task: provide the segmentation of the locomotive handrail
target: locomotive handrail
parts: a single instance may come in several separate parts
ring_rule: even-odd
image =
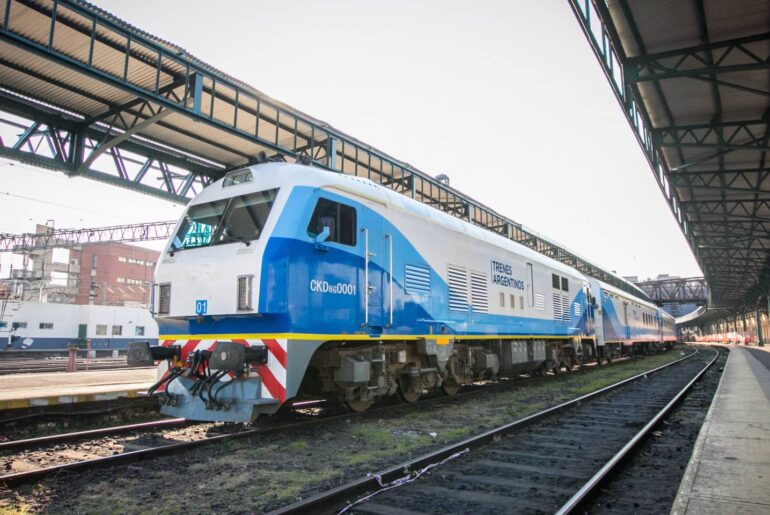
[[[363,232],[365,236],[365,266],[364,271],[365,275],[364,280],[365,304],[364,302],[365,319],[362,327],[368,326],[369,306],[369,259],[370,255],[369,250],[369,234],[367,228],[362,228],[360,232]]]
[[[388,272],[389,276],[389,326],[392,326],[393,322],[393,240],[389,233],[384,236],[389,242],[389,268]]]

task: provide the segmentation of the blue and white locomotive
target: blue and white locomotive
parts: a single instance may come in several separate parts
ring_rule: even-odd
[[[162,413],[198,420],[249,422],[259,415],[275,413],[285,402],[304,398],[338,400],[356,411],[366,409],[375,399],[396,394],[409,402],[438,387],[451,396],[461,386],[482,378],[568,369],[585,360],[620,353],[625,345],[662,345],[673,332],[673,320],[649,303],[588,277],[569,267],[495,233],[473,225],[365,179],[294,164],[268,163],[229,173],[191,201],[156,269],[153,307],[159,326],[160,347],[133,345],[128,358],[136,362],[161,361],[159,382],[151,390],[163,392]]]

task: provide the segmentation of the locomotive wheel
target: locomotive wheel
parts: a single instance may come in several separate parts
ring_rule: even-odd
[[[360,413],[367,410],[373,403],[373,401],[352,400],[354,401],[346,401],[345,404],[349,410],[356,413]]]
[[[611,352],[607,354],[607,363],[608,365],[613,363],[613,358]]]
[[[453,396],[458,392],[460,388],[460,384],[456,380],[452,379],[448,379],[443,381],[441,387],[443,393],[448,396]]]
[[[548,373],[548,369],[544,364],[536,373],[542,377],[547,377]]]
[[[409,403],[413,403],[417,401],[422,395],[420,391],[414,392],[409,391],[409,378],[404,376],[399,380],[398,391],[398,395],[400,399],[404,402]]]
[[[558,364],[552,368],[554,375],[559,375],[561,372],[561,364]]]

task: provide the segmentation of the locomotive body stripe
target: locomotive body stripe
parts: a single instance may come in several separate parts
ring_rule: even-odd
[[[267,365],[257,365],[257,369],[263,384],[266,388],[272,398],[281,402],[285,401],[285,388],[275,377],[270,369]]]
[[[261,338],[263,342],[268,349],[275,357],[280,364],[286,369],[287,363],[287,356],[286,352],[275,339],[265,338]]]
[[[187,342],[182,348],[181,354],[183,358],[184,359],[189,353],[194,351],[197,346],[200,342],[200,340],[196,339],[191,339],[187,341]]]

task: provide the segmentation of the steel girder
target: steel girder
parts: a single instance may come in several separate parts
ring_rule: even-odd
[[[570,0],[570,4],[650,165],[657,182],[710,285],[714,307],[734,309],[755,304],[757,296],[765,294],[770,284],[768,255],[770,220],[770,171],[765,161],[770,146],[770,110],[751,117],[722,117],[725,91],[738,91],[751,97],[767,97],[770,93],[746,78],[744,72],[770,72],[770,36],[768,32],[711,43],[705,7],[701,0],[694,0],[686,5],[695,12],[701,44],[660,52],[647,52],[645,45],[657,37],[637,27],[629,0],[615,1],[612,15],[606,2],[595,0]],[[666,94],[674,83],[687,80],[708,84],[711,98],[703,101],[716,113],[708,123],[681,123],[674,115]],[[621,16],[626,39],[634,46],[634,56],[626,56],[613,16]],[[652,123],[648,106],[655,99],[656,123]],[[647,10],[648,29],[652,11]]]
[[[656,304],[684,303],[705,304],[708,298],[708,287],[703,277],[693,277],[691,278],[671,278],[651,281],[637,282],[637,286],[647,293],[647,294]]]
[[[13,234],[0,233],[0,252],[28,253],[32,251],[54,248],[71,248],[89,244],[113,242],[133,242],[159,240],[165,240],[169,238],[171,231],[176,226],[176,221],[162,221],[156,222],[101,227],[78,229],[52,229],[45,233],[35,233]]]
[[[626,80],[632,82],[658,81],[667,79],[686,78],[710,82],[742,91],[770,97],[770,91],[752,87],[732,81],[719,78],[721,74],[738,72],[767,70],[770,59],[770,32],[714,43],[709,43],[671,51],[628,58],[624,63]]]
[[[216,169],[215,165],[148,141],[128,138],[114,145],[102,145],[112,137],[118,137],[123,134],[98,121],[90,123],[80,118],[53,110],[43,105],[0,90],[0,156],[35,166],[63,172],[71,176],[82,176],[145,193],[171,201],[185,203],[209,183]]]

